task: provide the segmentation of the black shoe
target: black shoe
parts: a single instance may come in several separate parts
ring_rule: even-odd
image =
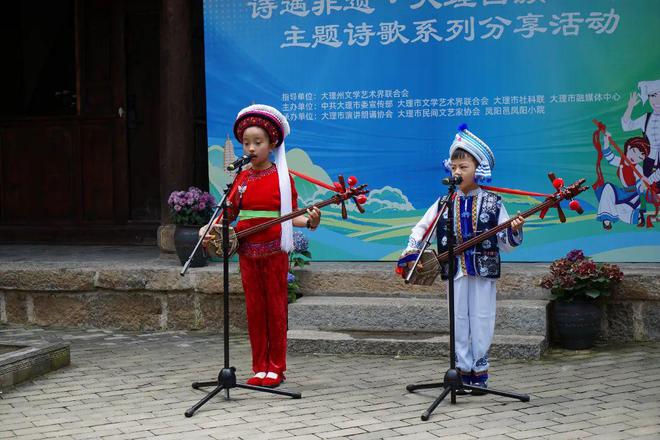
[[[476,396],[484,395],[488,393],[480,389],[476,389],[474,388],[472,389],[471,390],[471,395]],[[487,389],[487,382],[483,381],[485,382],[476,382],[472,383],[472,386],[477,387],[484,389]]]
[[[472,394],[471,390],[470,390],[463,388],[458,388],[456,391],[456,395],[458,395],[463,396]]]

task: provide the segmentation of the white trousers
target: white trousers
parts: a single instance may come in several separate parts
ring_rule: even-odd
[[[474,371],[476,373],[487,371],[489,366],[488,351],[491,344],[494,332],[496,313],[496,280],[473,276],[463,276],[455,280],[454,289],[455,323],[456,367],[464,372]]]

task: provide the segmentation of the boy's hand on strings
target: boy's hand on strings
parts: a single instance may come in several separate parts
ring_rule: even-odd
[[[410,270],[412,269],[414,265],[414,261],[410,261],[408,262],[407,263],[407,269]],[[423,265],[421,261],[419,261],[417,265],[418,269],[421,270],[423,269]]]
[[[525,219],[521,216],[519,212],[516,218],[512,221],[511,225],[512,231],[517,232],[522,229]]]

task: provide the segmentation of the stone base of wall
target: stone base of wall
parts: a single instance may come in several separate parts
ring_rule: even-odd
[[[130,330],[172,330],[176,329],[195,330],[207,330],[222,329],[224,321],[223,295],[183,292],[122,291],[62,292],[5,291],[0,294],[0,308],[4,302],[5,317],[3,322],[14,324],[29,324],[43,326],[108,328]],[[247,327],[243,297],[232,295],[229,301],[229,322],[231,327],[243,329]]]
[[[637,341],[660,341],[660,301],[642,300],[624,300],[611,298],[601,305],[602,315],[599,335],[596,343],[603,345]],[[550,312],[550,341],[554,344],[559,343],[553,319]]]

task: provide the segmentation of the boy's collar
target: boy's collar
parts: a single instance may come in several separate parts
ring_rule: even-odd
[[[456,193],[457,193],[457,195],[462,197],[469,196],[477,196],[481,189],[482,188],[478,187],[475,189],[471,190],[466,194],[459,188]]]

